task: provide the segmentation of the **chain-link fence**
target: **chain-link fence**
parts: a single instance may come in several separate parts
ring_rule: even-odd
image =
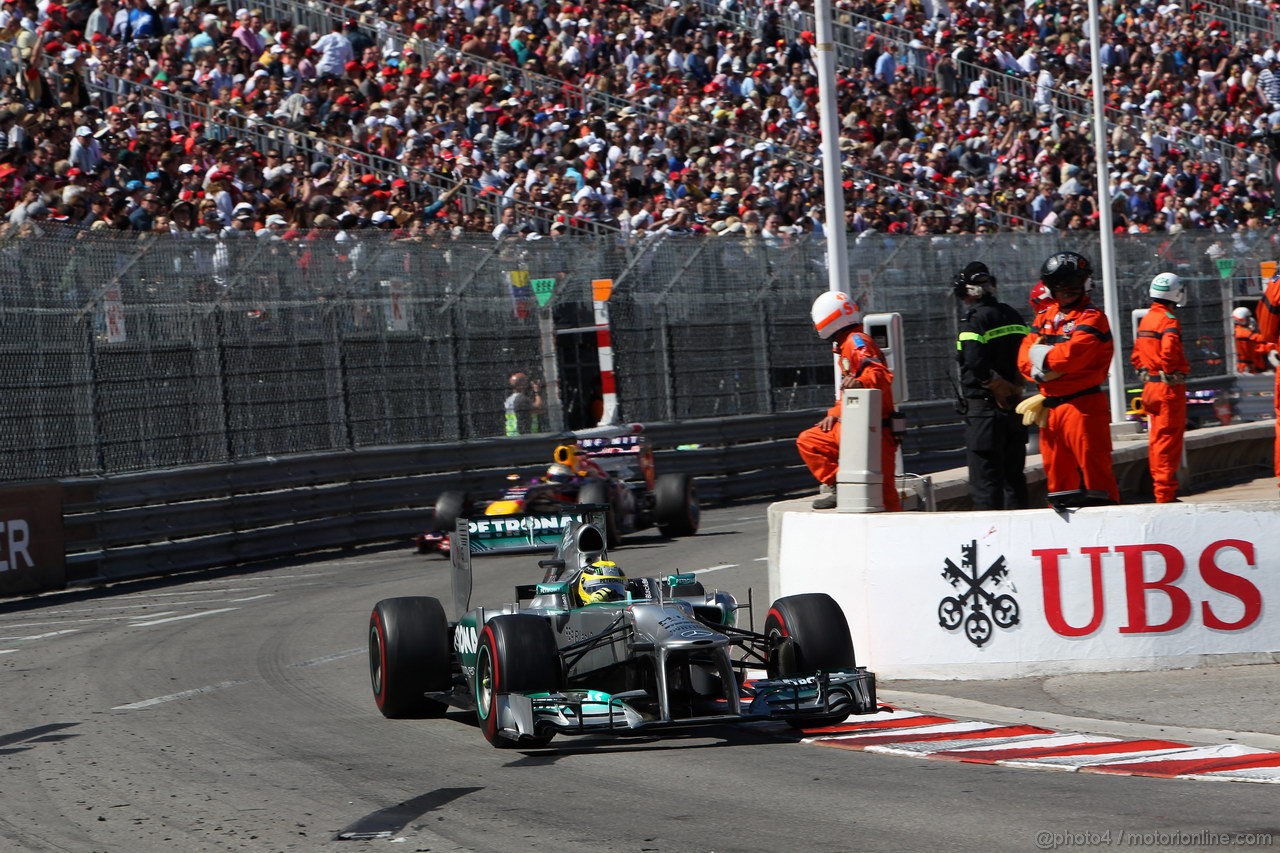
[[[678,236],[627,244],[611,238],[406,240],[375,232],[356,240],[320,231],[298,240],[134,234],[27,225],[0,238],[0,383],[6,404],[0,422],[0,480],[16,480],[141,470],[311,451],[488,438],[504,435],[509,376],[520,371],[547,385],[540,432],[595,424],[601,389],[590,281],[610,277],[616,283],[610,306],[622,418],[650,422],[817,409],[832,399],[830,354],[813,333],[807,312],[814,296],[827,287],[824,243],[775,246],[761,240]],[[1002,297],[1021,308],[1044,256],[1071,247],[1098,261],[1096,238],[1014,234],[930,239],[872,234],[851,242],[851,292],[868,311],[899,311],[905,319],[907,372],[912,401],[944,401],[952,396],[956,310],[949,281],[966,262],[982,259],[997,273]],[[1146,286],[1158,271],[1177,271],[1189,282],[1190,303],[1181,313],[1194,377],[1230,372],[1230,309],[1259,293],[1259,262],[1274,258],[1270,240],[1183,234],[1167,238],[1125,237],[1116,246],[1121,315],[1148,304]],[[1126,320],[1116,337],[1128,353],[1133,338]]]

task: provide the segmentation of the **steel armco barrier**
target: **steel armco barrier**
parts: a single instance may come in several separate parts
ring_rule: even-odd
[[[373,542],[408,540],[428,527],[435,498],[444,490],[461,490],[480,495],[497,493],[510,473],[532,475],[549,463],[556,436],[547,435],[471,442],[301,455],[225,465],[200,466],[103,478],[63,479],[68,583],[92,583],[241,564],[271,558]],[[695,477],[701,502],[714,504],[788,494],[814,487],[794,448],[795,435],[818,419],[822,412],[808,411],[776,416],[725,418],[646,426],[646,434],[655,446],[659,473],[687,473]],[[905,447],[908,466],[921,473],[954,465],[963,440],[952,409],[935,404],[907,405],[908,415],[923,427]]]

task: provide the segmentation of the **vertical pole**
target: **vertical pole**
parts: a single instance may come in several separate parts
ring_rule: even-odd
[[[550,307],[539,308],[539,321],[543,382],[544,405],[547,415],[547,423],[544,428],[556,433],[564,430],[564,415],[560,392],[560,377],[553,315]]]
[[[835,71],[836,57],[833,30],[831,0],[818,0],[815,4],[816,21],[815,48],[819,80],[819,104],[826,227],[829,291],[848,289],[849,269],[844,221],[844,198],[839,141],[840,122]]]
[[[603,401],[602,417],[596,426],[604,426],[616,423],[618,415],[618,402],[614,372],[612,343],[608,304],[612,291],[613,279],[601,279],[592,281],[593,302]]]
[[[832,0],[815,0],[815,49],[819,83],[819,110],[824,198],[826,206],[825,226],[827,250],[828,290],[833,291],[848,291],[849,267],[844,219],[844,195],[839,142],[840,120],[835,71],[836,53],[832,15]],[[833,358],[834,384],[838,395],[841,376],[838,361]]]
[[[105,430],[103,414],[100,403],[100,381],[97,344],[95,330],[95,312],[91,310],[82,314],[85,326],[84,330],[89,366],[89,403],[92,422],[92,441],[94,465],[97,473],[106,473],[106,459],[104,450]]]
[[[226,461],[233,461],[236,457],[233,436],[233,418],[231,410],[229,371],[224,311],[226,305],[220,300],[213,306],[220,385],[220,391],[222,399],[224,449]]]
[[[1115,335],[1122,328],[1114,262],[1114,245],[1109,180],[1108,147],[1104,107],[1104,82],[1100,57],[1100,36],[1101,22],[1097,0],[1088,0],[1091,72],[1093,103],[1093,137],[1099,202],[1100,260],[1103,277],[1104,312]],[[1121,346],[1115,346],[1112,357],[1109,380],[1109,395],[1112,424],[1124,423],[1126,407],[1124,396],[1124,365]]]

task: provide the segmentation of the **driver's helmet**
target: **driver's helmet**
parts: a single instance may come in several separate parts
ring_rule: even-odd
[[[612,560],[597,560],[583,569],[576,586],[576,594],[581,605],[607,601],[618,601],[624,599],[626,578],[622,571]]]
[[[550,482],[559,483],[569,483],[574,477],[574,471],[567,465],[560,463],[554,463],[547,468],[546,476],[546,480]]]

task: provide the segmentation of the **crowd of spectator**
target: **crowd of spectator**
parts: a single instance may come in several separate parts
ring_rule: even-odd
[[[802,19],[805,3],[723,0],[708,13],[695,0],[650,4],[612,0],[354,0],[326,33],[267,16],[249,0],[222,3],[136,0],[3,0],[0,34],[12,55],[0,94],[0,210],[6,229],[29,233],[46,220],[115,231],[182,231],[281,238],[322,230],[384,229],[407,236],[490,233],[498,240],[580,232],[595,224],[629,234],[748,234],[782,245],[824,234],[815,36],[787,25]],[[1110,131],[1103,135],[1112,181],[1100,201],[1094,168],[1093,127],[1076,108],[1090,99],[1087,5],[1069,0],[837,0],[836,16],[858,34],[854,63],[837,69],[845,208],[837,218],[852,232],[931,235],[1002,230],[1097,230],[1104,203],[1117,233],[1257,230],[1275,224],[1273,146],[1280,137],[1280,44],[1171,2],[1104,2],[1099,19]],[[1035,84],[1029,100],[1001,97],[1006,76]],[[902,46],[876,27],[879,20],[909,30],[915,38]]]

